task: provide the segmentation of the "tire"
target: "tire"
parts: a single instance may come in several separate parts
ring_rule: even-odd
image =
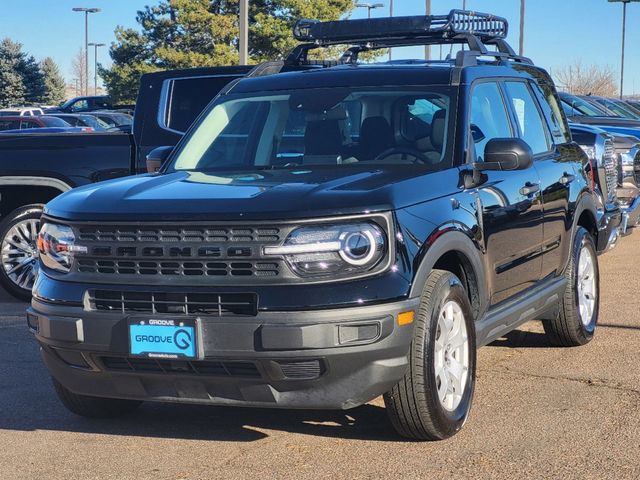
[[[0,223],[0,248],[1,252],[0,283],[5,290],[18,299],[26,301],[31,300],[31,291],[38,267],[37,235],[40,227],[40,220],[43,206],[34,204],[17,208],[6,216]]]
[[[594,238],[585,228],[578,227],[573,242],[571,256],[565,275],[567,284],[563,297],[560,302],[558,315],[553,319],[544,321],[543,325],[546,333],[551,343],[557,346],[581,346],[591,341],[594,335],[599,315],[599,270]],[[590,273],[585,263],[582,267],[580,261],[590,262],[592,269]],[[587,301],[590,295],[591,301]]]
[[[475,340],[475,327],[470,303],[466,292],[459,279],[452,273],[440,270],[434,270],[427,279],[414,328],[413,339],[410,347],[408,368],[402,380],[388,392],[384,396],[385,405],[391,422],[396,430],[401,436],[416,440],[440,440],[453,436],[462,428],[467,418],[471,407],[475,384],[476,349]],[[467,369],[460,377],[465,377],[465,382],[458,382],[458,389],[463,391],[440,400],[439,388],[446,394],[443,379],[448,379],[446,369],[438,367],[446,365],[446,357],[453,364],[452,359],[459,365],[466,363]],[[455,312],[463,316],[451,324],[450,333],[461,332],[461,328],[455,325],[463,325],[466,330],[466,347],[459,347],[451,353],[444,353],[448,350],[444,347],[452,338],[443,343],[443,331],[448,330],[439,326],[440,320],[446,317],[453,318],[449,313]],[[445,384],[455,386],[452,381]],[[436,374],[436,368],[440,370],[440,374]]]
[[[71,412],[82,417],[93,418],[111,418],[123,415],[131,412],[138,408],[142,401],[103,398],[87,396],[73,393],[54,379],[52,379],[56,393],[63,405]]]

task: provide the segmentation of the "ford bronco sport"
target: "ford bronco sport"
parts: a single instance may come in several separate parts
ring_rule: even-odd
[[[60,399],[71,412],[90,417],[127,413],[144,401],[292,408],[353,408],[382,394],[392,423],[401,435],[415,439],[443,439],[456,433],[468,417],[476,381],[476,350],[530,320],[542,320],[550,340],[557,345],[582,345],[592,340],[598,317],[598,230],[594,202],[584,168],[586,156],[572,139],[549,74],[513,52],[506,42],[507,20],[487,14],[453,11],[447,15],[327,22],[299,21],[293,33],[304,42],[283,62],[261,65],[247,77],[231,83],[199,117],[157,174],[134,176],[76,188],[47,204],[38,241],[41,263],[27,316]],[[434,44],[465,44],[452,60],[358,64],[358,53],[378,48]],[[309,61],[308,51],[339,44],[352,45],[338,62]]]

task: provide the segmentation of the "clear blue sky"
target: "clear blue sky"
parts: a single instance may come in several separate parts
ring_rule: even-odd
[[[620,66],[622,4],[611,4],[604,0],[527,0],[527,11],[525,29],[525,54],[541,65],[552,70],[567,62],[582,60],[583,64],[611,65],[618,73]],[[90,41],[110,44],[114,39],[113,31],[116,25],[136,28],[135,15],[137,10],[156,1],[151,0],[0,0],[0,35],[21,42],[26,50],[38,59],[51,55],[58,63],[67,79],[72,79],[71,61],[84,41],[83,14],[70,11],[73,6],[99,7],[103,12],[90,16]],[[634,26],[640,24],[640,3],[631,3],[628,8],[627,51],[625,81],[625,94],[640,93],[640,56],[636,47],[640,44],[640,29]],[[467,0],[467,8],[505,16],[510,22],[509,40],[517,50],[520,0]],[[395,15],[420,14],[424,12],[424,0],[395,0]],[[462,6],[462,0],[432,0],[433,12],[442,13]],[[419,49],[400,52],[396,57],[421,55]],[[99,55],[99,61],[105,64],[110,63],[104,47]],[[388,15],[388,8],[372,11],[373,16]],[[367,11],[358,8],[352,17],[364,17]],[[374,0],[387,4],[390,0]]]

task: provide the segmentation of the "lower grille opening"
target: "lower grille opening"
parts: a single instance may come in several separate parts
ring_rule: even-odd
[[[322,363],[318,360],[312,360],[308,361],[293,361],[291,362],[277,361],[285,377],[289,379],[314,379],[320,377],[324,372]]]
[[[106,370],[115,371],[142,372],[166,374],[186,374],[206,376],[247,377],[256,378],[261,376],[255,364],[251,362],[235,361],[217,361],[211,360],[197,361],[153,359],[130,357],[119,357],[105,356],[99,358]]]
[[[90,290],[89,295],[89,305],[92,310],[107,311],[118,311],[124,313],[134,312],[145,313],[184,314],[202,314],[222,316],[227,315],[236,315],[253,316],[257,315],[257,295],[252,293],[227,293],[223,294],[209,293],[196,293],[133,291],[99,290]]]

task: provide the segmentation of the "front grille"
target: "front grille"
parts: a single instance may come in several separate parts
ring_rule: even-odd
[[[189,226],[185,227],[147,226],[106,226],[85,226],[78,228],[78,239],[82,241],[93,241],[103,243],[124,243],[129,242],[136,243],[140,242],[159,243],[202,243],[206,242],[223,243],[245,243],[260,242],[277,243],[280,239],[280,232],[278,228],[223,227]]]
[[[88,290],[88,301],[90,310],[105,311],[114,311],[124,313],[179,314],[202,314],[219,316],[230,315],[238,315],[253,316],[257,315],[258,302],[256,293],[230,293],[218,294],[214,293],[131,291],[101,290]]]
[[[135,259],[131,260],[119,260],[77,257],[75,269],[80,273],[116,275],[154,275],[192,277],[196,276],[223,277],[227,276],[234,277],[278,277],[280,266],[278,262],[257,262],[253,261],[243,262],[226,262],[220,261],[212,262],[191,260],[187,261],[163,261]]]
[[[616,190],[618,183],[618,177],[619,175],[617,162],[613,142],[609,138],[605,142],[603,161],[605,172],[607,193],[606,193],[608,202],[616,201]]]
[[[78,225],[73,229],[78,243],[86,248],[86,253],[76,253],[71,272],[81,274],[83,279],[91,281],[118,283],[123,281],[132,284],[147,284],[159,277],[166,277],[166,282],[187,285],[209,284],[213,283],[234,284],[272,283],[291,274],[282,257],[264,256],[262,247],[280,245],[292,227],[260,226],[225,226],[193,224],[184,226],[170,225],[121,224],[117,225]]]
[[[98,358],[106,370],[122,372],[137,372],[167,374],[185,374],[205,376],[248,377],[260,377],[260,374],[255,364],[251,362],[235,361],[216,361],[212,360],[198,361],[175,360],[159,359],[153,359],[130,357],[119,357],[105,356]]]

